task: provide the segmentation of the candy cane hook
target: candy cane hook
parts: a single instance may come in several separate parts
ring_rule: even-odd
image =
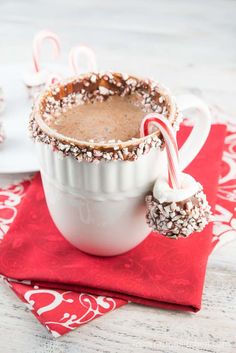
[[[94,51],[90,48],[86,46],[82,45],[79,45],[72,48],[69,53],[69,64],[71,68],[71,69],[75,74],[79,74],[80,73],[80,69],[78,63],[78,59],[81,54],[84,54],[87,58],[88,63],[88,67],[89,71],[97,71],[97,66],[96,57]]]
[[[168,165],[170,180],[173,188],[180,188],[180,172],[179,163],[178,148],[175,133],[168,119],[159,114],[155,113],[152,113],[145,116],[141,123],[140,132],[141,138],[150,134],[150,127],[153,126],[157,127],[161,132],[165,141],[168,161]]]
[[[45,40],[50,40],[52,44],[53,48],[53,55],[54,59],[58,57],[60,52],[60,41],[58,36],[54,33],[46,30],[41,30],[43,31],[38,32],[34,38],[33,43],[33,61],[35,72],[39,72],[41,70],[40,63],[40,56],[42,45]]]

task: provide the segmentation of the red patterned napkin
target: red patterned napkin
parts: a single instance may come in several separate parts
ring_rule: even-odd
[[[8,280],[8,283],[17,296],[22,300],[33,313],[38,320],[52,333],[54,337],[58,337],[77,328],[82,325],[91,321],[96,318],[116,309],[123,305],[127,304],[127,301],[122,300],[122,299],[99,296],[67,290],[56,290],[35,285],[32,285],[31,282],[19,283]]]
[[[181,239],[177,241],[166,239],[160,236],[151,235],[138,247],[126,254],[111,258],[99,258],[87,255],[74,248],[59,234],[48,215],[41,184],[40,177],[36,176],[25,197],[16,220],[0,246],[0,272],[7,277],[31,282],[19,283],[10,281],[12,288],[22,299],[33,307],[35,315],[57,335],[62,334],[126,302],[114,298],[121,298],[148,305],[169,308],[198,311],[200,307],[201,297],[207,259],[212,247],[211,225],[202,234],[196,234],[187,239]],[[213,127],[208,140],[204,148],[192,165],[189,170],[204,186],[211,204],[214,205],[225,127],[221,125]],[[81,290],[93,294],[113,296],[113,299],[82,294]],[[181,135],[182,141],[189,132],[189,128],[181,128]],[[83,314],[76,312],[75,307],[77,303],[84,310]],[[44,292],[44,303],[39,304]],[[75,310],[75,315],[68,308]],[[51,290],[56,287],[60,290]],[[58,308],[56,313],[52,310]]]

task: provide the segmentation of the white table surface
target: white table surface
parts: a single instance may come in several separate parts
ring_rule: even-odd
[[[64,1],[0,0],[0,65],[17,61],[22,62],[30,61],[31,50],[30,43],[35,32],[44,28],[50,28],[61,36],[64,53],[60,63],[66,63],[66,53],[71,46],[80,43],[86,43],[96,51],[100,68],[120,70],[148,76],[163,81],[174,93],[183,92],[190,92],[198,95],[215,107],[220,115],[236,116],[236,2],[231,0],[179,0],[175,1],[135,0],[70,0]],[[150,308],[138,305],[129,304],[90,323],[56,340],[35,319],[9,289],[0,285],[0,353],[31,353],[152,352],[182,353],[197,352],[236,353],[236,240],[216,250],[210,258],[207,270],[202,309],[197,315]],[[21,175],[0,175],[0,185],[5,185],[16,179],[21,179]]]

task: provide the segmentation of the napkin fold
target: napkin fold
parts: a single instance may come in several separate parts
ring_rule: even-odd
[[[212,248],[212,224],[208,225],[202,233],[196,233],[185,239],[174,240],[152,233],[136,248],[122,255],[107,258],[91,256],[80,251],[68,243],[57,230],[49,215],[44,196],[40,175],[38,173],[29,187],[26,195],[23,200],[16,219],[0,244],[0,273],[9,279],[28,281],[34,286],[63,291],[84,292],[92,295],[107,296],[151,306],[170,309],[176,309],[197,312],[200,308],[207,260]],[[185,170],[194,176],[203,185],[209,202],[213,208],[216,200],[216,194],[225,134],[225,125],[213,125],[206,144],[192,164]],[[185,140],[191,129],[183,126],[179,135],[180,144]]]

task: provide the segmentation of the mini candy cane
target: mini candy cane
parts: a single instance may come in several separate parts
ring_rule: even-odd
[[[33,43],[33,59],[34,73],[30,72],[25,75],[24,80],[28,93],[29,98],[32,99],[34,98],[44,89],[48,82],[52,83],[53,77],[56,79],[58,75],[52,73],[49,79],[49,72],[41,68],[40,63],[40,54],[43,42],[46,40],[50,40],[52,44],[54,57],[55,59],[59,55],[60,51],[60,47],[59,40],[58,36],[54,33],[49,31],[43,30],[38,33],[34,38]]]
[[[84,54],[87,58],[89,71],[97,71],[97,67],[96,58],[94,51],[90,48],[86,46],[82,45],[80,45],[72,48],[69,53],[69,64],[71,68],[71,69],[75,74],[79,74],[80,72],[79,66],[78,63],[78,58],[80,54]]]
[[[179,175],[180,175],[179,164],[178,147],[177,145],[175,133],[169,121],[161,115],[156,113],[152,113],[145,116],[141,124],[140,130],[140,134],[142,137],[148,135],[150,130],[150,126],[154,126],[158,128],[161,132],[165,141],[168,159],[168,163],[170,179],[173,188],[179,188],[180,184]]]
[[[34,37],[33,44],[33,60],[35,71],[36,72],[37,72],[41,71],[40,62],[40,56],[42,45],[45,40],[50,40],[52,44],[53,48],[53,55],[54,59],[58,57],[60,53],[60,44],[59,37],[54,33],[46,30],[42,30]]]
[[[211,211],[202,187],[194,178],[187,174],[181,173],[179,165],[178,148],[174,131],[168,119],[157,113],[152,113],[145,116],[141,124],[140,131],[141,138],[147,135],[151,132],[150,126],[156,126],[162,133],[166,146],[168,162],[168,166],[171,185],[162,177],[157,177],[153,190],[153,193],[146,196],[146,201],[147,209],[146,216],[147,224],[155,231],[167,237],[171,238],[188,237],[191,233],[202,231],[210,219]]]

